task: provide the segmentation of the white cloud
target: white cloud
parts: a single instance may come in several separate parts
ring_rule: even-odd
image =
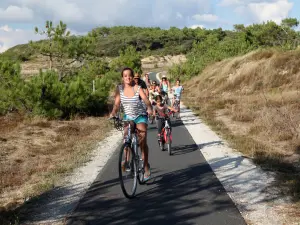
[[[221,0],[221,2],[217,5],[224,6],[229,6],[241,4],[243,3],[239,0]]]
[[[258,0],[221,0],[218,6],[226,6],[235,7],[234,11],[240,15],[244,18],[246,18],[253,23],[258,23],[265,22],[271,20],[277,23],[280,23],[282,19],[288,17],[289,13],[293,7],[293,2],[290,0],[262,0],[264,1]]]
[[[264,2],[258,3],[250,3],[247,7],[251,14],[257,22],[265,22],[263,21],[271,20],[277,23],[280,23],[282,19],[286,18],[288,15],[293,6],[293,3],[289,2],[286,0],[281,0],[271,3]]]
[[[203,29],[204,27],[205,26],[198,24],[194,24],[196,25],[192,25],[188,28],[194,29],[199,28]]]
[[[11,29],[8,25],[3,25],[5,26],[0,27],[0,32],[1,30],[4,31],[8,32],[12,31],[12,27]]]
[[[189,18],[190,16],[198,13],[203,14],[208,13],[212,8],[212,1],[202,0],[148,0],[144,1],[138,0],[97,0],[99,1],[91,0],[13,0],[1,0],[0,4],[12,4],[19,7],[26,7],[31,9],[34,13],[34,22],[40,24],[47,20],[51,20],[55,22],[62,20],[74,29],[81,30],[85,30],[90,29],[96,26],[133,25],[140,26],[158,26],[166,28],[173,26],[181,27],[188,26]]]
[[[190,26],[194,24],[202,24],[202,22],[192,20],[191,16],[196,14],[207,15],[212,9],[212,0],[147,0],[143,1],[139,0],[84,0],[0,0],[0,26],[9,25],[5,28],[8,32],[3,29],[0,30],[0,37],[1,51],[18,44],[26,43],[31,39],[37,40],[42,37],[34,34],[33,30],[34,26],[43,28],[46,20],[52,20],[55,26],[60,19],[66,23],[72,34],[83,34],[98,26],[132,25],[137,26],[151,26],[164,28],[168,28],[172,26],[181,27]],[[23,29],[20,30],[16,29],[18,22]]]
[[[183,17],[181,13],[177,12],[176,15],[177,18],[182,19]]]
[[[28,31],[30,30],[14,29],[12,28],[7,25],[3,25],[5,26],[0,27],[0,52],[4,52],[5,51],[9,48],[14,46],[18,44],[26,43],[30,40],[37,40],[41,39],[41,36],[36,35],[33,31],[33,30]]]
[[[0,28],[0,44],[2,43],[1,49],[6,48],[15,44],[26,43],[29,39],[40,38],[40,36],[33,34],[33,26],[43,27],[46,20],[52,20],[55,24],[60,20],[66,23],[73,34],[82,34],[98,26],[132,25],[137,26],[158,26],[164,28],[169,28],[170,26],[183,27],[205,27],[210,28],[218,26],[229,26],[237,22],[225,20],[231,18],[221,18],[214,14],[216,3],[212,0],[97,0],[25,0],[0,0],[0,27],[7,24],[6,30]],[[293,6],[292,0],[218,0],[218,6],[225,7],[233,13],[237,11],[237,17],[245,23],[255,23],[270,20],[278,22],[282,19],[288,16],[290,11]],[[24,30],[11,29],[17,27],[17,22],[24,26],[30,30]],[[29,24],[32,28],[28,28]]]
[[[218,20],[218,16],[217,15],[209,14],[205,14],[201,15],[199,14],[195,14],[197,15],[193,15],[192,18],[197,21],[202,22],[216,22]]]
[[[33,11],[30,9],[26,7],[21,7],[9,5],[6,9],[0,8],[0,20],[5,21],[19,22],[24,21],[29,21],[33,20],[34,16]]]

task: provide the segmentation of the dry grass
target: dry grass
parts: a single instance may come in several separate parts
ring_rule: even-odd
[[[0,214],[6,211],[12,210],[24,203],[24,201],[36,196],[52,188],[59,183],[61,177],[73,169],[89,159],[89,153],[93,148],[97,142],[101,140],[110,129],[110,125],[105,118],[94,118],[76,119],[72,121],[49,121],[37,118],[28,120],[22,118],[14,115],[0,118],[0,128],[1,132],[0,137]]]
[[[176,55],[174,56],[169,55],[165,56],[152,56],[143,58],[141,62],[142,64],[142,68],[144,72],[160,72],[163,70],[167,70],[172,66],[176,64],[179,64],[186,61],[187,60],[185,55]],[[49,67],[49,59],[46,57],[40,55],[36,57],[35,58],[25,62],[21,63],[21,75],[24,77],[29,78],[32,76],[39,74],[40,70],[44,71],[48,69]],[[57,63],[53,62],[53,67],[57,69]],[[112,60],[110,59],[106,58],[110,61]]]
[[[266,169],[278,171],[278,182],[283,188],[285,194],[289,193],[297,203],[300,199],[300,186],[299,182],[300,170],[300,94],[299,90],[300,86],[300,51],[286,52],[278,52],[274,50],[252,52],[244,56],[219,62],[214,65],[207,67],[201,75],[192,79],[185,84],[185,94],[183,98],[183,102],[198,113],[205,120],[220,134],[231,143],[232,147],[239,150],[247,156],[252,158]]]
[[[186,55],[176,55],[174,56],[169,55],[165,56],[152,56],[141,59],[143,71],[144,70],[149,70],[153,71],[153,69],[160,68],[168,68],[176,64],[179,64],[186,61],[187,60],[185,56]],[[157,71],[160,72],[161,70]]]

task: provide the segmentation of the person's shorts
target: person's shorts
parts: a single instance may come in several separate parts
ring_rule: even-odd
[[[148,117],[145,115],[141,115],[134,119],[126,115],[124,115],[123,120],[133,120],[135,124],[138,124],[143,123],[148,124]]]

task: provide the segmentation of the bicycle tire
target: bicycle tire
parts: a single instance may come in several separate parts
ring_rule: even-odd
[[[144,180],[144,161],[138,157],[142,155],[141,149],[138,146],[137,153],[138,151],[138,155],[135,156],[135,158],[137,165],[138,173],[137,171],[137,176],[139,184],[142,185],[145,183]]]
[[[169,132],[171,131],[167,131],[166,140],[167,148],[169,155],[172,155],[171,145],[170,134]]]
[[[135,195],[137,187],[137,172],[138,174],[137,167],[135,158],[135,154],[131,147],[126,143],[124,143],[121,148],[120,150],[119,157],[119,164],[118,162],[119,168],[118,167],[119,173],[119,179],[121,188],[123,193],[125,197],[131,199],[135,197]],[[122,169],[123,153],[126,147],[127,147],[132,155],[133,160],[131,160],[132,167],[134,175],[133,182],[132,193],[128,193],[125,187],[125,186],[122,174]]]
[[[159,146],[161,151],[164,151],[164,145],[162,141],[158,141]]]
[[[161,151],[164,151],[164,131],[165,133],[164,129],[163,127],[163,129],[160,136],[160,141],[158,141],[159,146]]]

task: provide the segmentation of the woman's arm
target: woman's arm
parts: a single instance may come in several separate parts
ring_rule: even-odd
[[[162,80],[159,85],[159,89],[160,88],[162,87],[162,82],[163,84]]]
[[[167,107],[168,109],[172,111],[177,112],[177,110],[172,107],[168,106]]]
[[[152,114],[152,106],[151,103],[148,98],[144,92],[142,88],[139,89],[139,94],[140,96],[147,106],[148,110],[147,110],[149,114]],[[150,111],[151,113],[149,113]]]
[[[114,117],[117,113],[118,109],[119,111],[120,106],[120,102],[121,102],[120,98],[120,94],[118,86],[117,87],[115,93],[115,100],[113,109],[110,115],[110,117]]]
[[[146,97],[147,96],[149,99],[149,91],[147,87],[145,90]]]

